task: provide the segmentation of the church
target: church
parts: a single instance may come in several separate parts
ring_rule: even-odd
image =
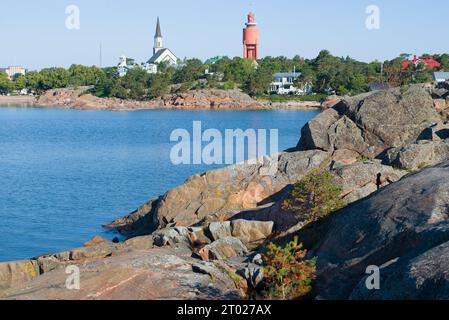
[[[158,16],[157,21],[156,30],[154,38],[153,54],[151,58],[146,62],[140,64],[141,69],[142,68],[152,75],[158,72],[158,65],[162,63],[166,63],[172,66],[179,66],[180,61],[176,55],[168,48],[164,48],[163,43],[163,37],[162,35],[159,17]],[[121,77],[125,76],[130,69],[134,68],[140,65],[135,63],[134,59],[129,58],[125,56],[121,56],[120,61],[117,67],[119,76]]]
[[[158,16],[157,21],[156,30],[154,38],[153,56],[149,59],[145,65],[145,69],[152,73],[157,73],[157,65],[161,63],[167,63],[174,66],[178,64],[179,60],[177,56],[168,48],[164,48],[163,43],[163,38],[161,30],[160,21]]]

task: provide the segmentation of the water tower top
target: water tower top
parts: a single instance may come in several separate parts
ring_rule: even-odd
[[[248,15],[248,23],[245,25],[256,25],[255,20],[255,14],[252,12],[251,11]]]

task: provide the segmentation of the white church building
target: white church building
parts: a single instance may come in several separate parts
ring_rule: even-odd
[[[153,74],[157,73],[158,69],[158,64],[162,63],[166,63],[172,66],[177,66],[180,60],[170,49],[164,48],[163,43],[163,38],[161,30],[159,16],[157,19],[156,32],[154,38],[153,55],[146,63],[142,63],[140,66],[149,73]],[[139,66],[133,62],[135,61],[125,56],[120,57],[120,62],[118,66],[118,72],[120,77],[125,76],[129,69]]]

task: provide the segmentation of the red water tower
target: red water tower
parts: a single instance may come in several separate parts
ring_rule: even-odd
[[[254,60],[258,60],[259,42],[259,31],[255,22],[255,13],[248,13],[248,21],[246,24],[246,28],[243,29],[243,36],[244,54],[244,58]]]

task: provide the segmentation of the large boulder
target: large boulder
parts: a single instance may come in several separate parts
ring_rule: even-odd
[[[392,269],[385,269],[389,282],[381,283],[384,292],[379,293],[385,297],[398,298],[407,297],[406,293],[399,295],[399,288],[393,290],[389,285],[400,272],[405,272],[402,279],[406,278],[404,290],[414,286],[414,290],[410,293],[410,297],[426,296],[428,287],[422,283],[431,283],[445,272],[449,272],[449,261],[446,254],[439,255],[437,247],[449,241],[449,162],[447,161],[439,165],[405,177],[393,184],[387,186],[368,197],[356,202],[333,214],[316,228],[311,227],[315,243],[308,243],[313,247],[309,254],[317,257],[318,278],[315,284],[317,295],[324,299],[348,299],[354,291],[354,298],[362,296],[358,287],[365,277],[367,267],[373,265],[383,267],[390,265]],[[440,278],[442,282],[434,287],[442,290],[429,296],[449,299],[446,280]],[[425,272],[417,271],[418,276],[409,276],[412,263],[423,270],[428,266],[435,266]],[[307,231],[299,231],[299,236],[306,240]],[[401,278],[397,278],[395,284],[402,287]],[[423,257],[434,259],[424,263]],[[392,262],[397,261],[396,267]]]
[[[324,111],[320,114],[311,120],[302,128],[301,133],[301,137],[299,146],[304,150],[309,150],[318,149],[328,151],[332,149],[328,133],[331,126],[336,122],[337,122],[340,116],[337,110],[333,108],[331,108]]]
[[[205,260],[224,260],[235,257],[239,256],[243,256],[249,252],[247,248],[238,238],[232,237],[225,237],[219,239],[204,247],[200,252],[200,256]]]
[[[240,219],[238,220],[234,220],[231,222],[232,236],[237,238],[241,240],[244,244],[249,245],[260,242],[264,240],[270,236],[273,230],[274,222],[270,221],[249,221]]]
[[[374,158],[387,149],[413,143],[421,132],[431,124],[439,121],[443,118],[436,109],[432,95],[432,85],[413,85],[412,86],[368,93],[353,97],[347,97],[332,108],[327,110],[307,124],[302,130],[302,135],[298,147],[302,150],[319,149],[327,151],[332,151],[340,149],[347,149],[356,151],[365,157]]]
[[[264,240],[270,236],[273,231],[274,222],[270,221],[252,221],[240,219],[235,220],[220,222],[214,222],[209,225],[209,232],[214,241],[222,238],[231,236],[239,239],[246,245],[259,242]]]
[[[214,240],[215,241],[221,238],[232,236],[231,222],[229,221],[224,221],[220,222],[213,222],[209,224],[208,229],[210,235],[213,241]]]
[[[421,141],[417,144],[413,144],[402,147],[397,154],[396,158],[391,163],[402,169],[412,171],[417,171],[422,169],[425,167],[437,164],[449,158],[449,138],[445,141]]]
[[[330,144],[335,150],[339,150],[344,149],[356,151],[362,154],[370,147],[366,144],[362,135],[362,130],[350,119],[346,116],[343,116],[333,124],[331,126],[328,133]]]
[[[190,232],[187,227],[176,227],[172,228],[167,228],[158,230],[152,234],[153,240],[154,245],[161,247],[168,246],[182,246],[189,247],[191,244],[191,239]]]
[[[137,209],[121,218],[119,218],[108,224],[103,225],[104,228],[117,230],[120,234],[138,236],[142,235],[149,234],[156,230],[158,226],[158,221],[156,218],[156,211],[161,197],[157,197],[151,199],[142,205]]]

